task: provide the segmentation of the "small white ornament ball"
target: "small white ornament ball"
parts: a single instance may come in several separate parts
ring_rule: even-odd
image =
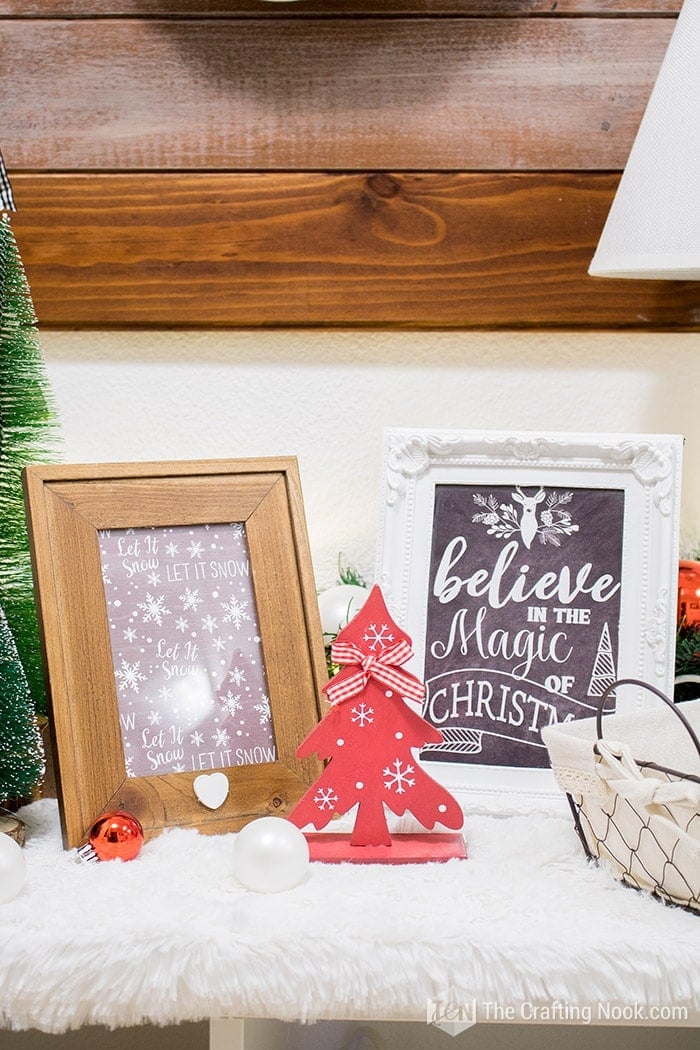
[[[318,601],[323,634],[334,638],[349,622],[363,606],[370,594],[369,589],[353,584],[341,584],[319,593]]]
[[[305,837],[295,825],[282,817],[266,816],[252,821],[239,832],[235,841],[233,855],[233,872],[237,879],[248,889],[263,893],[275,893],[293,888],[303,880],[309,867],[309,848]]]
[[[0,905],[10,902],[19,894],[24,885],[26,878],[26,864],[24,854],[20,846],[6,834],[0,833]]]

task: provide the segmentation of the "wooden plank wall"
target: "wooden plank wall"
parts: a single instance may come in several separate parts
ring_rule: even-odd
[[[0,0],[0,96],[4,101],[0,141],[20,209],[14,223],[43,327],[79,327],[355,325],[423,327],[571,327],[694,328],[700,325],[700,285],[696,282],[623,282],[588,278],[586,271],[673,27],[681,0],[306,0],[291,4],[235,0]]]

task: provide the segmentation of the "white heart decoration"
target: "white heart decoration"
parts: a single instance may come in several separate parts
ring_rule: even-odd
[[[229,792],[229,783],[225,774],[221,772],[216,772],[211,774],[203,774],[196,777],[193,783],[193,790],[198,800],[209,809],[218,809],[225,801]]]

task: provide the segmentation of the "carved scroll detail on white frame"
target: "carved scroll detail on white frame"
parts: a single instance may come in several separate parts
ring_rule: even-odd
[[[386,478],[387,482],[386,501],[389,506],[394,505],[397,499],[405,490],[407,479],[413,479],[426,472],[436,459],[456,454],[461,451],[462,440],[458,437],[448,438],[438,434],[413,434],[405,440],[391,437],[388,448]]]
[[[651,489],[654,504],[663,515],[668,516],[671,512],[673,505],[674,458],[672,449],[667,444],[658,444],[647,441],[636,442],[627,441],[615,446],[603,446],[609,453],[612,460],[621,463],[628,463],[634,475],[643,486]]]
[[[664,586],[660,591],[648,620],[645,632],[645,641],[653,653],[656,673],[660,677],[664,674],[668,653],[668,633],[666,629],[668,618],[668,605],[669,591]]]
[[[486,438],[485,445],[491,449],[498,450],[500,456],[511,458],[521,461],[534,462],[543,458],[554,458],[566,452],[570,447],[569,443],[564,440],[553,440],[549,438],[535,438],[525,439],[515,436],[504,439],[498,438]]]

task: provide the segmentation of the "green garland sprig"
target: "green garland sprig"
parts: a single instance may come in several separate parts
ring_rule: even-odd
[[[681,623],[677,629],[676,644],[675,671],[676,678],[683,675],[700,675],[700,626]]]

